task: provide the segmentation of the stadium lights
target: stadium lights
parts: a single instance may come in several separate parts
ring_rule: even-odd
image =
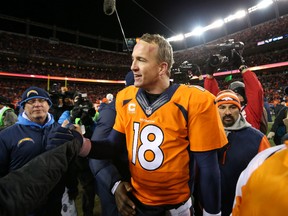
[[[220,19],[216,21],[209,25],[205,27],[197,27],[191,32],[184,34],[185,38],[193,36],[199,36],[205,32],[211,29],[223,26],[224,22],[224,21]]]
[[[192,32],[189,32],[183,35],[184,34],[180,34],[176,36],[173,36],[169,38],[166,39],[171,42],[175,41],[179,41],[184,39],[188,37],[194,36],[198,36],[202,33],[209,30],[220,27],[225,23],[233,21],[233,20],[242,18],[246,16],[247,14],[248,13],[244,10],[240,10],[235,13],[236,14],[230,15],[222,20],[218,20],[209,25],[205,27],[199,28],[199,27],[194,29]],[[263,0],[255,6],[252,7],[247,10],[249,14],[257,10],[265,8],[273,4],[273,0]]]
[[[211,24],[203,28],[206,32],[207,31],[211,29],[217,28],[223,26],[224,22],[222,19],[218,19],[220,20],[217,20]]]
[[[204,31],[205,30],[201,27],[196,27],[191,33],[196,36],[199,35],[201,35]]]
[[[248,13],[251,13],[259,9],[263,9],[271,5],[272,3],[273,5],[273,1],[271,0],[264,0],[262,1],[255,6],[252,7],[248,9]]]
[[[271,5],[272,3],[273,5],[273,1],[271,0],[265,0],[261,1],[259,4],[255,5],[259,8],[257,9],[262,9],[267,7]]]
[[[183,40],[184,39],[184,35],[183,34],[179,34],[179,35],[174,36],[167,39],[167,41],[170,41],[168,42],[172,41],[176,41]]]
[[[243,10],[239,10],[241,11],[237,11],[236,13],[225,18],[224,17],[224,21],[225,23],[233,21],[233,20],[242,18],[246,16],[246,12]]]

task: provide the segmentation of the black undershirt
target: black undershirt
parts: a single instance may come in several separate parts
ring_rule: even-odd
[[[151,104],[157,100],[160,96],[162,94],[153,94],[147,93],[145,90],[145,94],[149,102],[149,104]]]

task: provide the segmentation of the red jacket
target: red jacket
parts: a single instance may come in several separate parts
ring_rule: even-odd
[[[262,86],[255,73],[254,73],[248,69],[243,74],[242,72],[243,81],[245,85],[245,92],[247,100],[247,104],[246,105],[242,107],[242,114],[246,119],[254,128],[259,129],[260,129],[260,124],[263,112],[264,101],[263,96],[264,95]],[[216,96],[220,90],[218,84],[217,80],[213,77],[212,79],[207,77],[204,81],[204,88],[206,89]]]

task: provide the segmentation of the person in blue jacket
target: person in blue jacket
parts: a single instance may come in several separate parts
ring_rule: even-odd
[[[128,164],[128,160],[126,148],[122,148],[118,155],[118,157],[111,160],[107,160],[89,159],[90,168],[94,176],[95,180],[95,188],[96,192],[100,199],[101,207],[101,215],[106,216],[117,216],[119,215],[116,204],[114,195],[113,195],[111,190],[116,183],[120,180],[130,181],[130,174]],[[115,120],[116,115],[115,104],[115,100],[111,101],[113,102],[107,104],[99,113],[99,117],[96,126],[91,139],[104,138],[108,137],[109,134],[113,127]],[[125,78],[125,86],[134,85],[134,76],[132,71],[129,71]]]
[[[22,95],[22,99],[19,104],[23,110],[18,116],[18,121],[13,125],[5,129],[0,132],[0,177],[4,177],[11,172],[22,167],[32,159],[46,151],[56,147],[56,144],[49,143],[48,136],[61,125],[54,121],[53,115],[48,112],[52,104],[49,94],[43,89],[38,87],[32,86],[25,90]],[[62,208],[61,199],[65,186],[70,187],[63,176],[60,182],[56,185],[48,196],[45,202],[41,203],[42,205],[34,211],[32,215],[61,216],[61,206]],[[34,172],[38,172],[36,168]],[[72,181],[70,185],[73,185]]]
[[[224,128],[226,134],[228,139],[228,143],[218,151],[218,155],[221,178],[221,210],[222,216],[230,216],[232,209],[237,181],[241,173],[253,158],[260,152],[272,146],[271,145],[265,134],[251,126],[243,116],[241,112],[241,103],[235,92],[231,90],[223,90],[218,93],[215,100]]]

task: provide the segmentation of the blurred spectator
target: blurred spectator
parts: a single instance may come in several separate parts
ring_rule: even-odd
[[[270,143],[265,135],[251,126],[245,119],[240,112],[241,108],[240,102],[235,93],[229,90],[226,90],[219,92],[215,100],[218,107],[219,112],[228,140],[228,144],[219,150],[218,154],[220,171],[221,173],[221,199],[222,203],[221,212],[221,216],[229,216],[231,213],[235,194],[236,184],[241,173],[252,159],[259,152],[270,147]]]
[[[94,117],[96,112],[91,101],[88,98],[86,93],[75,92],[72,98],[67,98],[66,104],[69,109],[64,111],[57,122],[61,124],[66,120],[73,124],[79,124],[81,127],[83,136],[90,139],[95,128],[96,124]],[[90,170],[88,158],[78,157],[75,162],[75,167],[73,175],[78,178],[83,189],[82,198],[82,206],[83,216],[93,216],[94,201],[95,197],[94,178]],[[75,200],[76,197],[67,196],[71,200]],[[67,207],[69,204],[69,199],[66,203]],[[68,196],[69,194],[69,188],[68,190]]]
[[[14,109],[6,105],[9,104],[9,99],[6,98],[2,96],[0,96],[0,131],[16,123],[17,119],[17,115],[15,114]]]
[[[267,115],[267,120],[268,122],[272,122],[272,117],[271,113],[270,106],[266,97],[264,99],[264,107],[266,111]]]

